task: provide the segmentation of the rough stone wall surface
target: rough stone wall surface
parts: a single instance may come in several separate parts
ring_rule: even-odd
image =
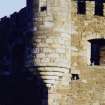
[[[70,26],[70,1],[68,0],[32,0],[33,3],[29,4],[31,5],[29,6],[34,8],[29,8],[28,11],[31,11],[30,18],[28,22],[29,26],[26,33],[27,39],[29,35],[33,35],[32,36],[28,41],[26,47],[26,52],[25,67],[32,71],[33,73],[37,75],[37,72],[38,72],[43,81],[46,85],[48,89],[48,105],[69,105],[68,97],[70,97],[66,95],[70,93],[62,93],[61,90],[63,89],[67,91],[68,90],[69,92],[70,78],[70,62],[71,64],[70,57],[70,39],[71,41],[69,28]],[[44,103],[46,99],[43,99],[43,101]],[[60,92],[57,91],[60,89]]]
[[[80,72],[80,80],[77,81],[75,80],[71,82],[71,96],[72,104],[70,105],[104,105],[105,103],[105,98],[104,100],[105,94],[104,96],[105,88],[104,78],[105,74],[105,67],[103,66],[90,66],[90,59],[88,53],[88,52],[90,48],[88,40],[95,39],[104,39],[105,37],[105,29],[104,31],[105,23],[105,17],[103,16],[98,16],[94,15],[94,10],[95,4],[94,6],[94,1],[86,1],[86,14],[83,15],[77,14],[77,2],[72,0],[72,16],[71,14],[72,20],[72,33],[71,37],[72,49],[72,54],[71,60],[72,64],[71,68],[73,68],[72,70],[72,72],[76,72],[73,70],[77,70],[77,73]],[[104,10],[105,11],[105,7]],[[105,14],[105,12],[103,13]]]
[[[64,1],[65,0],[62,0],[62,2],[59,0],[57,1],[50,1],[46,2],[47,4],[47,11],[41,12],[41,10],[36,8],[30,8],[29,6],[29,9],[32,9],[32,13],[28,14],[29,10],[28,12],[28,7],[25,8],[19,11],[19,13],[15,13],[8,17],[1,18],[0,25],[0,38],[1,42],[0,61],[4,64],[1,64],[0,69],[0,76],[4,78],[7,77],[14,81],[19,79],[19,82],[21,79],[20,85],[23,80],[24,77],[25,79],[28,83],[30,79],[33,80],[33,76],[39,80],[34,83],[39,86],[39,90],[40,90],[40,86],[44,85],[44,83],[40,84],[40,79],[38,78],[42,77],[44,81],[47,85],[48,87],[52,85],[52,88],[48,90],[49,94],[45,94],[48,95],[48,100],[47,98],[43,99],[42,104],[43,105],[63,105],[67,103],[67,105],[69,105],[69,94],[70,72],[70,41],[69,22],[70,14],[68,14],[69,10],[68,11],[69,5],[68,0]],[[42,2],[37,2],[40,0],[35,1],[34,5],[40,5],[41,7],[45,6],[45,2],[42,0]],[[37,97],[33,102],[36,101],[35,105],[36,104],[39,105],[41,104],[37,104],[37,100],[38,101],[42,100],[38,98],[40,95],[39,93]],[[20,46],[23,46],[22,50],[21,50],[23,55],[19,56],[21,53],[18,48],[22,47]],[[29,76],[31,74],[26,75],[29,70],[31,73],[32,71],[33,75]],[[33,103],[28,100],[25,100],[30,102],[31,103],[26,105],[33,105]],[[24,58],[24,64],[20,61]],[[41,96],[42,98],[43,96],[43,92],[41,92]],[[16,47],[17,51],[15,53],[14,50]],[[14,87],[18,88],[16,83]],[[37,89],[35,94],[38,93]],[[1,102],[1,97],[0,99],[0,104]],[[25,67],[24,69],[24,65],[25,63]],[[12,97],[12,95],[9,96]],[[4,46],[7,45],[9,46]],[[24,51],[25,48],[25,53]],[[1,82],[1,77],[0,80]]]
[[[69,5],[69,0],[62,0],[62,3],[60,0],[54,1],[48,1],[44,0],[40,1],[35,1],[33,0],[33,4],[39,5],[39,9],[38,11],[34,11],[37,9],[34,5],[34,9],[32,8],[28,10],[33,12],[31,13],[35,16],[30,19],[29,24],[32,24],[32,28],[31,26],[28,30],[30,31],[31,29],[31,34],[33,34],[32,41],[34,42],[30,42],[29,45],[29,47],[27,47],[26,53],[29,52],[30,49],[30,54],[27,55],[26,62],[26,66],[28,67],[32,66],[39,67],[39,71],[41,76],[45,81],[48,84],[46,85],[56,84],[56,82],[60,80],[60,78],[67,77],[64,75],[68,75],[70,70],[70,41],[69,24],[70,23],[69,20],[70,15],[69,13],[68,15],[70,6]],[[42,8],[45,8],[45,10],[42,10]],[[64,84],[64,82],[61,83]],[[32,47],[33,45],[33,49]],[[31,43],[31,46],[30,44]]]
[[[87,5],[86,6],[86,14],[84,15],[77,14],[77,1],[71,0],[70,12],[67,7],[70,6],[68,2],[70,0],[46,0],[41,0],[41,2],[38,0],[32,0],[30,1],[34,1],[33,4],[29,4],[30,0],[27,0],[28,5],[29,7],[22,9],[19,13],[15,13],[8,18],[6,17],[2,18],[0,22],[0,49],[1,47],[0,56],[0,75],[7,75],[13,70],[14,72],[13,63],[13,49],[16,45],[20,45],[20,46],[25,44],[25,68],[27,68],[35,75],[33,76],[39,75],[43,78],[44,82],[47,83],[48,88],[57,81],[56,85],[53,85],[52,88],[48,89],[48,99],[43,99],[42,105],[105,105],[105,66],[90,66],[90,56],[89,54],[90,44],[88,40],[95,39],[105,39],[105,17],[103,16],[94,16],[94,1],[86,1]],[[71,73],[80,75],[80,80],[74,80],[70,81],[70,75],[69,71],[70,65],[71,63]],[[35,8],[31,8],[32,5],[37,7]],[[29,13],[28,9],[32,9]],[[17,71],[18,73],[20,68],[19,67]],[[104,14],[105,16],[105,8],[104,9]],[[103,6],[105,7],[105,2]],[[68,25],[71,24],[71,27]],[[20,77],[21,71],[19,75]],[[39,84],[38,85],[40,88]]]

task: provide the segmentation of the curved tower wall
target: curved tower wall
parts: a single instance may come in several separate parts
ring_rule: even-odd
[[[60,83],[60,85],[67,85],[69,84],[70,74],[70,0],[27,0],[27,7],[28,23],[27,35],[28,37],[32,36],[30,42],[29,40],[26,47],[26,51],[25,66],[28,68],[36,74],[38,69],[38,71],[41,77],[47,86],[50,87],[56,85]],[[37,69],[37,70],[35,69],[36,67]]]

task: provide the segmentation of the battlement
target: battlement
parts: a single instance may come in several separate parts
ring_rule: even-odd
[[[77,12],[77,14],[86,15],[92,15],[101,16],[105,16],[105,1],[101,0],[73,0],[71,1],[75,3],[76,14]]]

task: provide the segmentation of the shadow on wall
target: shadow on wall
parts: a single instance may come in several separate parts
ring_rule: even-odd
[[[32,42],[33,34],[24,36],[22,32],[19,33],[19,28],[21,27],[20,31],[21,29],[23,32],[21,24],[24,26],[24,22],[20,22],[20,20],[24,20],[22,19],[18,20],[18,18],[14,21],[13,19],[13,22],[8,23],[11,27],[12,30],[13,31],[9,33],[9,30],[5,31],[6,30],[5,27],[6,25],[7,26],[7,22],[6,24],[2,23],[0,23],[0,61],[0,105],[48,105],[48,90],[45,84],[40,76],[39,71],[38,73],[38,68],[32,67],[31,68],[35,70],[33,71],[37,71],[37,75],[33,74],[34,73],[30,71],[29,68],[25,68],[24,63],[25,59],[25,55],[26,47],[29,46],[32,48],[34,47]],[[12,27],[11,24],[12,23],[16,23],[16,29],[13,25]],[[5,61],[1,60],[5,58],[5,56],[7,56],[7,60],[6,58]],[[22,40],[21,43],[17,43],[20,39]],[[14,47],[10,47],[12,46],[12,43],[14,43]],[[10,44],[8,48],[9,41],[10,39]],[[33,57],[33,58],[29,60],[32,60],[33,62],[34,56]],[[4,68],[7,71],[5,72],[4,73]],[[17,26],[17,23],[21,23],[19,24]],[[2,33],[1,30],[4,30]],[[6,64],[6,62],[9,62],[9,63]],[[18,28],[18,32],[16,31]],[[15,29],[15,34],[14,32]],[[2,26],[3,24],[4,26]],[[9,29],[8,27],[7,29]],[[17,34],[18,33],[20,34]],[[9,58],[9,61],[8,60]]]
[[[12,54],[13,52],[12,57],[13,57],[12,60],[12,70],[13,68],[12,74],[8,76],[9,75],[4,75],[0,76],[0,105],[48,105],[47,98],[48,98],[47,94],[48,96],[47,88],[43,82],[43,81],[40,76],[39,74],[38,76],[38,72],[37,68],[32,68],[36,70],[34,71],[37,71],[37,75],[32,75],[34,74],[27,69],[29,68],[24,68],[24,52],[25,50],[24,45],[19,44],[21,45],[16,45],[13,49]]]

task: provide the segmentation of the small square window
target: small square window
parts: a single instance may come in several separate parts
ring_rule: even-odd
[[[47,11],[47,6],[43,6],[41,7],[40,8],[41,12]]]

